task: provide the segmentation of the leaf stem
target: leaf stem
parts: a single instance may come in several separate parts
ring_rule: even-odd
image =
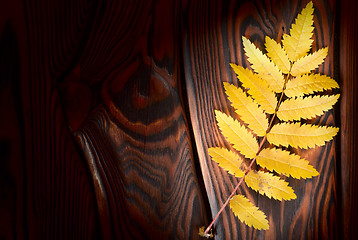
[[[252,166],[256,160],[257,157],[261,151],[264,144],[267,138],[267,134],[270,130],[273,123],[274,118],[275,118],[280,105],[281,104],[288,79],[290,76],[290,74],[288,74],[285,79],[284,85],[281,94],[280,98],[278,102],[274,113],[271,119],[268,127],[266,133],[262,139],[260,143],[259,148],[257,152],[255,157],[254,157],[244,173],[244,175],[229,196],[212,221],[209,225],[205,230],[204,235],[208,235],[212,227],[215,222],[227,205],[240,186],[244,180],[245,177],[251,169]]]
[[[220,215],[235,193],[236,192],[243,181],[244,179],[244,177],[243,176],[235,188],[231,193],[230,196],[229,196],[224,204],[214,218],[210,224],[206,229],[204,233],[204,234],[208,234],[209,232],[216,220]],[[246,171],[245,174],[246,175],[248,171]]]

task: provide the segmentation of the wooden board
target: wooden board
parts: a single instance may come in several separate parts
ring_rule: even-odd
[[[205,1],[195,1],[188,8],[188,27],[185,35],[184,50],[185,76],[188,92],[191,120],[193,127],[202,172],[213,216],[214,216],[239,181],[231,177],[211,160],[207,152],[208,147],[219,146],[230,147],[217,128],[214,113],[215,108],[235,116],[232,108],[224,93],[222,82],[228,82],[239,85],[234,73],[230,68],[229,63],[235,63],[245,67],[249,66],[242,49],[241,36],[245,36],[255,43],[260,49],[264,49],[263,42],[266,35],[276,40],[281,39],[283,34],[288,32],[293,21],[302,8],[306,5],[306,1],[275,1],[274,3],[261,1],[240,2],[236,1],[214,1],[209,4]],[[308,180],[288,180],[298,196],[296,200],[283,202],[268,199],[244,187],[240,190],[261,208],[266,214],[270,223],[270,229],[266,231],[256,231],[240,223],[228,208],[224,212],[215,225],[218,239],[249,239],[253,238],[286,239],[296,239],[298,235],[302,239],[335,239],[338,235],[339,223],[337,213],[337,196],[335,191],[337,187],[336,160],[336,140],[323,147],[305,151],[299,151],[300,155],[306,158],[320,173],[319,177]],[[314,5],[315,11],[314,24],[315,28],[313,50],[328,46],[329,52],[324,64],[319,68],[319,72],[334,77],[334,56],[335,12],[336,5],[334,1],[320,2]],[[335,111],[330,111],[322,117],[310,121],[319,125],[335,125]]]
[[[1,86],[2,106],[6,117],[2,117],[1,148],[5,157],[1,193],[4,197],[0,237],[10,238],[51,239],[199,239],[198,228],[208,223],[205,206],[196,172],[182,94],[180,54],[177,42],[180,26],[178,19],[180,7],[176,1],[33,1],[24,3],[15,1],[6,5],[6,12],[2,7],[0,30],[2,42],[2,71],[4,82]]]
[[[61,9],[54,5],[47,5],[42,2],[5,1],[1,3],[0,32],[0,70],[1,74],[0,101],[1,112],[0,145],[1,165],[0,178],[0,239],[85,239],[99,237],[100,231],[96,226],[99,222],[96,216],[97,209],[93,187],[85,162],[71,134],[68,130],[68,125],[63,113],[56,85],[59,74],[68,67],[68,59],[72,58],[74,54],[72,46],[67,45],[78,43],[79,37],[75,32],[84,30],[81,25],[76,31],[61,31],[60,27],[56,21],[62,21],[55,16],[66,16],[60,11],[54,14],[58,10],[70,9],[71,5],[64,3]],[[88,20],[79,12],[74,12],[73,16]]]
[[[339,116],[341,128],[340,143],[340,161],[336,170],[339,176],[338,181],[339,185],[337,191],[339,205],[340,203],[339,213],[341,217],[341,233],[344,239],[358,239],[358,229],[355,227],[358,223],[358,206],[357,208],[358,196],[357,192],[358,186],[358,174],[357,176],[358,167],[357,163],[358,159],[358,152],[357,148],[358,144],[357,138],[358,134],[357,122],[358,112],[358,86],[357,82],[358,70],[358,50],[357,46],[358,36],[358,28],[357,24],[358,20],[358,5],[356,1],[343,1],[339,7],[340,13],[338,20],[339,24],[339,43],[337,49],[339,56],[339,77],[341,84],[342,94],[342,98],[340,103]]]
[[[248,65],[242,50],[241,35],[246,36],[262,49],[264,35],[279,40],[307,1],[262,0],[246,1],[163,0],[141,1],[87,1],[81,0],[27,1],[2,1],[0,11],[0,159],[0,239],[198,239],[198,228],[209,223],[238,181],[219,168],[208,156],[207,148],[213,146],[230,147],[216,127],[214,108],[235,115],[223,91],[222,82],[239,83],[229,65],[230,61],[243,66]],[[215,224],[215,239],[354,239],[358,238],[357,217],[358,213],[357,202],[357,100],[357,3],[349,1],[314,0],[315,14],[314,50],[328,45],[329,55],[319,72],[332,76],[341,84],[341,98],[334,110],[311,122],[340,126],[340,135],[325,147],[300,152],[321,172],[320,176],[311,180],[289,180],[299,199],[283,203],[263,197],[244,186],[240,189],[268,215],[271,227],[269,231],[256,231],[240,223],[227,208]]]
[[[180,54],[177,42],[179,31],[178,17],[180,9],[177,2],[157,1],[139,1],[129,3],[112,1],[98,5],[103,10],[95,14],[96,24],[92,26],[84,49],[78,64],[81,70],[81,83],[88,86],[90,93],[97,94],[98,100],[91,108],[89,115],[79,126],[74,133],[78,139],[87,161],[93,181],[99,212],[98,216],[101,226],[102,236],[106,239],[199,239],[198,230],[200,226],[207,224],[205,204],[196,174],[194,160],[181,92],[181,69]],[[68,107],[76,103],[77,97],[66,91],[63,95],[69,100]],[[81,109],[75,109],[69,114],[76,114]],[[77,84],[70,80],[65,84]]]

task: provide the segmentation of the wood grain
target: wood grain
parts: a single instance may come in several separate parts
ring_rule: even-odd
[[[225,1],[181,0],[122,1],[46,0],[29,1],[13,0],[0,3],[0,164],[0,239],[198,239],[198,228],[209,223],[238,181],[217,166],[208,156],[207,148],[213,146],[230,146],[218,130],[214,116],[214,108],[236,116],[223,91],[222,82],[239,83],[229,65],[230,61],[245,67],[248,63],[242,50],[241,35],[248,37],[262,50],[265,34],[278,41],[288,31],[297,14],[308,1],[284,0]],[[283,203],[263,197],[244,186],[239,189],[269,215],[270,231],[256,231],[239,222],[227,207],[215,226],[215,239],[354,239],[358,238],[357,219],[358,214],[357,201],[357,95],[357,3],[348,1],[315,0],[314,35],[313,49],[329,46],[329,52],[325,62],[318,71],[335,78],[341,84],[341,100],[334,110],[310,122],[320,125],[335,125],[341,127],[340,135],[324,147],[306,151],[297,151],[319,170],[320,176],[310,180],[289,180],[299,199]]]
[[[83,55],[80,60],[81,72],[88,69],[83,80],[89,87],[91,92],[97,95],[100,99],[82,124],[76,129],[75,133],[87,160],[92,176],[96,194],[102,233],[105,239],[199,239],[198,228],[207,224],[205,204],[197,176],[181,92],[181,65],[178,45],[179,33],[179,1],[133,1],[129,3],[113,1],[102,5],[104,19],[91,29],[90,36],[85,49],[89,56]]]
[[[358,89],[357,81],[358,71],[358,50],[357,46],[358,36],[357,16],[358,8],[357,2],[342,1],[340,7],[339,28],[339,45],[337,49],[339,56],[339,77],[342,90],[342,97],[340,107],[341,134],[340,151],[341,160],[337,167],[337,171],[340,176],[340,184],[339,188],[341,197],[341,230],[343,239],[358,239],[358,229],[351,226],[357,226],[358,220],[358,209],[357,205],[358,199],[357,191],[358,185],[358,175],[356,174],[358,170],[357,159],[358,161],[357,140],[358,133],[357,122],[357,116],[358,109],[357,105],[358,99],[357,95]]]
[[[2,3],[0,24],[1,92],[1,155],[1,222],[0,239],[95,239],[98,233],[96,214],[95,197],[85,163],[68,129],[66,120],[63,115],[60,100],[56,86],[57,77],[61,71],[68,67],[68,61],[61,61],[73,57],[73,49],[70,45],[79,39],[73,31],[59,30],[57,21],[62,21],[62,10],[71,8],[70,2],[64,2],[59,7],[43,1],[30,2],[12,1]],[[86,21],[85,17],[76,11],[72,16]]]
[[[1,216],[1,234],[6,238],[54,239],[86,239],[90,238],[111,239],[199,239],[198,228],[207,224],[205,200],[202,196],[195,166],[186,117],[183,105],[179,35],[181,6],[179,1],[80,1],[37,1],[8,3],[0,21],[2,57],[2,108],[7,114],[2,119],[1,152],[4,156],[2,175],[5,184],[1,189],[4,212]],[[77,135],[78,146],[72,139]]]
[[[228,63],[232,62],[247,67],[248,63],[242,49],[241,36],[246,36],[257,45],[260,49],[264,49],[263,42],[266,35],[276,40],[281,39],[283,33],[288,32],[291,24],[299,11],[305,6],[307,2],[287,1],[276,1],[272,2],[264,1],[239,2],[235,1],[214,1],[209,4],[203,1],[195,1],[189,6],[186,14],[188,18],[188,27],[185,33],[184,51],[185,75],[187,85],[191,119],[205,184],[213,217],[237,184],[237,180],[229,176],[212,161],[207,153],[207,147],[222,146],[230,147],[216,126],[214,112],[215,108],[235,116],[224,93],[222,82],[229,82],[239,84]],[[335,239],[338,233],[337,214],[337,177],[335,172],[336,156],[335,140],[324,147],[298,152],[314,165],[320,173],[319,177],[303,181],[289,179],[290,185],[294,188],[298,199],[287,202],[281,202],[267,199],[244,187],[240,189],[266,213],[270,222],[270,229],[266,231],[256,231],[245,226],[236,219],[228,208],[224,212],[216,224],[217,239],[258,238],[281,239]],[[318,1],[314,3],[315,11],[314,24],[315,28],[313,50],[327,46],[329,47],[329,55],[323,65],[319,68],[319,72],[333,76],[334,63],[333,59],[335,2],[324,2]],[[310,121],[319,125],[335,125],[334,110],[321,117]]]

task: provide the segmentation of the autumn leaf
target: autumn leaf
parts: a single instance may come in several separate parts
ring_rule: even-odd
[[[290,72],[292,76],[297,76],[308,73],[317,68],[324,60],[327,55],[328,51],[328,50],[327,46],[326,48],[320,49],[318,51],[303,57],[295,62],[292,67],[291,72]]]
[[[300,158],[300,155],[292,154],[288,151],[280,149],[275,148],[269,149],[271,148],[266,148],[261,151],[257,157],[256,162],[261,166],[266,168],[271,171],[275,171],[282,174],[296,178],[310,178],[319,174],[313,166],[311,166],[307,160]]]
[[[261,171],[256,172],[251,170],[245,177],[245,181],[248,186],[254,190],[259,192],[260,194],[265,195],[270,198],[273,198],[281,201],[286,200],[295,199],[296,196],[292,188],[288,186],[288,183],[276,176],[270,173]]]
[[[339,129],[336,127],[319,126],[307,124],[293,123],[283,123],[274,125],[270,131],[267,135],[267,140],[271,143],[277,146],[281,145],[286,147],[291,146],[297,148],[297,147],[305,149],[310,148],[317,146],[323,146],[327,142],[331,140],[337,134]]]
[[[236,109],[235,112],[239,115],[241,120],[248,125],[251,130],[259,136],[264,136],[268,127],[268,121],[263,111],[256,102],[239,88],[238,88],[233,85],[228,83],[224,83],[224,87],[229,100],[232,102],[232,106]]]
[[[325,75],[315,74],[307,74],[299,76],[298,76],[294,78],[287,82],[286,88],[284,94],[290,98],[294,97],[298,97],[303,96],[306,94],[312,94],[316,92],[322,92],[326,90],[330,90],[335,88],[339,88],[339,86],[337,82],[333,79]]]
[[[208,149],[208,153],[212,158],[212,160],[218,163],[218,165],[231,174],[236,176],[237,177],[243,177],[244,173],[241,168],[243,161],[241,157],[234,152],[230,151],[225,148],[215,147],[213,147]]]
[[[290,35],[286,34],[283,35],[283,41],[282,39],[283,46],[288,56],[291,61],[295,61],[305,56],[310,49],[313,41],[311,38],[312,37],[314,28],[312,27],[313,23],[313,14],[314,10],[312,1],[311,0],[297,17],[294,24],[293,23],[290,29]]]
[[[275,110],[277,104],[277,100],[273,91],[268,85],[266,81],[259,77],[258,74],[255,74],[251,71],[235,64],[230,64],[232,68],[235,72],[237,74],[237,78],[242,82],[242,85],[252,97],[261,107],[266,113],[273,114]]]
[[[330,95],[323,91],[340,88],[338,83],[331,77],[311,72],[323,63],[328,53],[327,47],[311,53],[313,26],[313,3],[309,2],[297,17],[290,29],[290,34],[283,34],[282,43],[275,41],[269,37],[265,37],[265,43],[266,54],[259,49],[247,38],[242,35],[242,42],[244,51],[253,71],[247,68],[231,63],[230,65],[236,74],[239,81],[237,87],[224,81],[225,92],[233,108],[244,125],[235,119],[215,109],[217,124],[222,134],[233,147],[234,151],[219,147],[208,148],[208,152],[213,161],[229,173],[241,179],[215,218],[221,213],[225,206],[229,203],[232,211],[242,222],[257,229],[268,229],[269,225],[264,213],[242,195],[234,195],[242,183],[261,194],[280,201],[298,198],[286,180],[281,179],[277,174],[298,179],[312,178],[320,174],[306,159],[290,151],[289,147],[306,149],[323,146],[337,135],[339,128],[332,126],[320,126],[304,123],[299,121],[317,117],[332,109],[339,99],[340,94]],[[255,162],[265,170],[257,171]],[[201,231],[207,237],[209,233]],[[268,143],[272,145],[267,149]]]
[[[338,94],[331,96],[313,96],[304,98],[300,97],[296,98],[292,98],[282,102],[278,111],[277,112],[277,117],[284,121],[290,121],[304,119],[309,119],[323,114],[323,112],[330,110],[337,101],[340,95]]]
[[[246,225],[251,226],[259,230],[263,229],[265,230],[269,229],[268,219],[267,221],[266,216],[262,211],[261,211],[246,198],[242,195],[235,195],[230,201],[230,206],[234,214],[243,222],[245,222]]]
[[[278,43],[269,37],[267,35],[265,38],[265,46],[267,51],[267,55],[279,69],[282,73],[288,74],[290,71],[290,61],[285,51],[282,47],[281,44]]]
[[[252,69],[257,72],[260,77],[265,80],[273,91],[277,92],[281,92],[284,84],[284,79],[282,74],[280,71],[268,57],[264,54],[249,40],[243,36],[242,38],[245,52],[248,60],[251,64]]]
[[[251,133],[247,131],[247,129],[236,120],[229,116],[221,112],[216,110],[215,112],[218,126],[223,134],[236,150],[240,152],[248,158],[253,158],[256,154],[258,150],[258,145],[257,141]]]

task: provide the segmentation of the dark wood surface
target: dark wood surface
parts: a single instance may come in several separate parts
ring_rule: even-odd
[[[66,71],[74,55],[72,50],[76,47],[83,36],[77,32],[85,30],[83,24],[73,26],[73,21],[84,20],[83,11],[78,9],[72,13],[73,20],[66,23],[65,18],[59,20],[56,16],[65,16],[62,11],[70,8],[69,2],[65,3],[60,8],[60,2],[48,5],[43,2],[1,1],[0,32],[0,71],[1,75],[0,94],[1,98],[0,105],[2,110],[0,129],[1,168],[0,175],[0,239],[83,239],[99,236],[96,199],[93,189],[93,184],[87,170],[87,165],[73,139],[72,135],[68,130],[68,125],[62,109],[57,86],[61,74]]]
[[[185,35],[186,39],[184,47],[185,76],[188,92],[190,111],[198,153],[205,184],[214,216],[239,181],[231,177],[211,161],[207,151],[208,146],[229,146],[216,126],[214,110],[218,109],[235,116],[223,88],[222,81],[239,84],[234,73],[229,66],[230,62],[246,67],[248,63],[244,55],[241,42],[241,35],[245,36],[254,42],[260,49],[264,49],[263,42],[266,35],[276,40],[281,39],[283,33],[287,33],[293,20],[307,2],[279,1],[272,3],[258,1],[248,2],[240,2],[232,1],[229,5],[216,0],[211,4],[192,4],[188,11],[188,27]],[[323,147],[299,152],[299,154],[309,160],[311,164],[317,168],[320,173],[319,177],[307,180],[289,180],[297,195],[297,200],[282,202],[271,200],[244,187],[240,189],[267,214],[270,224],[270,229],[266,231],[256,231],[239,222],[228,207],[224,213],[223,217],[219,219],[216,230],[219,238],[242,238],[295,239],[299,236],[303,239],[321,238],[326,239],[334,239],[338,237],[339,221],[336,190],[337,186],[337,175],[335,169],[337,163],[336,152],[336,140]],[[328,45],[330,54],[318,72],[334,77],[334,31],[336,27],[334,22],[336,3],[332,1],[315,5],[314,28],[315,26],[313,51]],[[309,121],[319,125],[335,125],[335,111],[330,111],[322,117]]]
[[[200,1],[175,0],[131,1],[47,1],[43,0],[27,1],[14,0],[0,2],[0,105],[2,112],[0,119],[0,239],[198,239],[198,227],[207,225],[229,195],[237,181],[211,161],[206,148],[213,146],[229,146],[217,129],[214,116],[214,108],[235,115],[224,94],[222,81],[239,84],[229,65],[230,61],[247,67],[240,36],[245,35],[263,50],[264,35],[280,40],[307,1]],[[270,231],[256,231],[240,223],[227,208],[215,225],[216,239],[350,239],[357,238],[357,143],[357,46],[357,3],[314,0],[315,16],[314,49],[329,46],[328,57],[319,71],[335,78],[341,86],[341,98],[334,110],[310,122],[339,126],[341,130],[338,137],[324,147],[300,152],[319,170],[320,176],[310,180],[288,180],[299,198],[293,201],[281,202],[265,198],[245,187],[240,189],[269,216]]]
[[[338,35],[339,47],[336,48],[339,55],[339,69],[337,75],[340,80],[342,95],[339,111],[339,116],[341,128],[340,141],[340,151],[338,157],[340,161],[336,170],[339,175],[338,181],[339,185],[337,189],[337,199],[340,204],[339,213],[341,217],[341,232],[344,239],[358,239],[358,231],[357,227],[358,221],[358,209],[357,205],[358,201],[358,148],[358,143],[357,139],[358,133],[357,123],[358,101],[358,86],[357,82],[358,70],[358,50],[357,46],[358,36],[358,14],[358,5],[356,1],[343,1],[340,7],[340,15],[337,21],[339,24],[339,31]]]
[[[101,82],[100,92],[95,83],[90,87],[92,91],[100,93],[101,101],[85,121],[75,132],[88,162],[96,193],[102,232],[105,238],[124,239],[198,239],[197,228],[208,223],[204,200],[196,174],[194,161],[180,83],[182,77],[180,57],[179,16],[180,6],[178,2],[169,2],[165,0],[153,2],[144,1],[116,6],[115,1],[107,6],[104,15],[114,23],[110,28],[105,20],[92,32],[96,37],[90,35],[85,51],[93,49],[98,45],[97,62],[90,58],[81,60],[82,64],[94,72],[90,75],[99,77],[89,80]],[[116,61],[106,62],[109,52]],[[98,31],[103,31],[101,38],[98,38]],[[101,44],[103,38],[108,44]]]

